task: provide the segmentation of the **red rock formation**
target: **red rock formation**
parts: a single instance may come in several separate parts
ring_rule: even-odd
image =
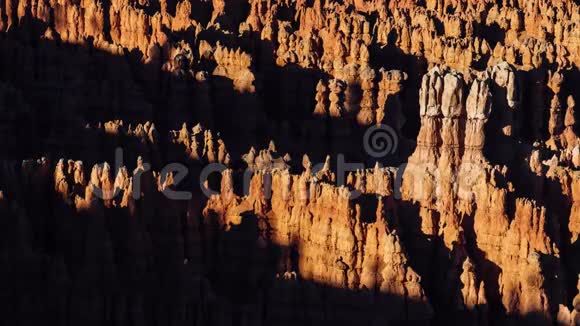
[[[263,240],[286,249],[282,253],[281,269],[287,273],[291,272],[304,282],[330,286],[331,288],[361,291],[365,298],[376,305],[389,304],[398,309],[366,317],[363,312],[366,308],[349,306],[345,318],[352,320],[367,320],[416,321],[429,319],[432,313],[420,283],[420,277],[408,264],[408,259],[392,221],[394,217],[379,208],[390,198],[379,196],[376,213],[349,199],[348,188],[337,188],[326,183],[320,183],[306,172],[301,175],[292,175],[286,170],[268,172],[259,172],[252,177],[248,197],[236,199],[229,196],[231,185],[222,183],[222,193],[211,198],[204,212],[206,219],[217,214],[219,223],[227,228],[242,224],[250,212],[263,219],[271,229],[271,238]],[[367,180],[377,180],[382,189],[390,187],[390,182],[382,183],[381,171],[377,169],[373,174],[368,173]],[[327,300],[326,305],[349,304],[336,298]],[[265,182],[271,182],[271,197],[264,193]],[[292,256],[293,247],[300,253],[298,258]],[[232,173],[228,169],[223,175],[224,181]],[[327,321],[338,317],[329,315]],[[370,219],[377,222],[363,222]]]
[[[515,0],[339,1],[240,1],[50,1],[0,0],[0,219],[0,273],[5,285],[0,296],[3,320],[10,324],[134,324],[221,325],[443,323],[471,324],[538,323],[576,324],[580,310],[577,285],[580,225],[580,148],[576,127],[580,55],[580,7],[576,1]],[[362,141],[371,130],[388,131],[393,154],[377,158]],[[188,175],[167,169],[179,163]],[[183,191],[186,196],[178,201],[174,195]]]

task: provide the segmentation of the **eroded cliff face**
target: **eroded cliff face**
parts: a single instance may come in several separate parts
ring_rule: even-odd
[[[0,315],[9,324],[100,325],[315,325],[458,324],[489,325],[517,323],[574,325],[579,323],[580,225],[580,157],[575,104],[580,96],[580,6],[574,1],[514,1],[436,0],[418,1],[196,1],[48,1],[0,0],[0,242]],[[374,138],[375,130],[387,131],[387,138]]]

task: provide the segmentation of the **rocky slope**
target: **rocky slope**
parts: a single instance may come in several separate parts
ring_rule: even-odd
[[[220,0],[58,1],[0,0],[0,308],[1,323],[26,325],[232,325],[580,324],[580,150],[575,103],[580,97],[580,6],[576,1],[510,0],[342,1]]]

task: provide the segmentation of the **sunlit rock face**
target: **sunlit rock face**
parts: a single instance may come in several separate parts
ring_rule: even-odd
[[[472,0],[382,1],[358,0],[218,0],[56,1],[0,0],[0,301],[2,321],[11,325],[362,325],[453,324],[462,325],[576,325],[580,323],[580,153],[576,107],[580,94],[580,8],[577,1]]]

